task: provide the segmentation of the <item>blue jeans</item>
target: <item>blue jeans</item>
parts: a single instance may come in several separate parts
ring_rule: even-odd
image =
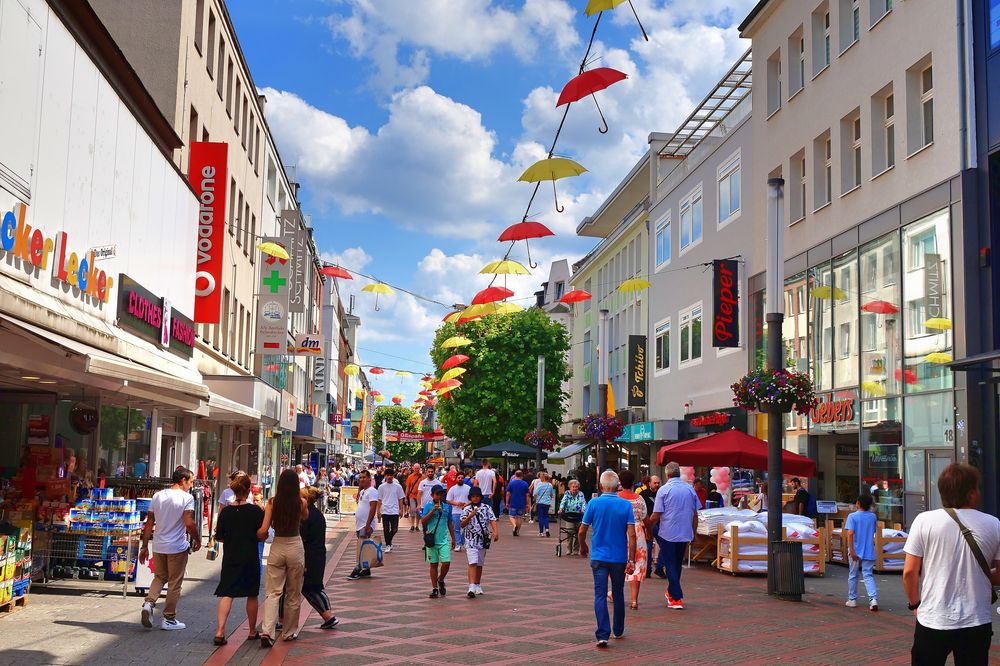
[[[851,559],[849,562],[848,593],[848,600],[857,600],[857,593],[859,572],[863,578],[869,600],[877,600],[877,588],[873,573],[873,568],[875,564],[875,560],[855,560]]]
[[[607,640],[611,637],[612,628],[607,606],[608,585],[610,576],[614,619],[613,627],[614,635],[619,636],[624,634],[625,611],[624,588],[626,563],[617,563],[591,560],[591,564],[594,581],[594,589],[595,599],[594,606],[597,623],[597,629],[595,633],[597,640]]]
[[[541,534],[549,530],[549,515],[550,505],[546,504],[537,504],[539,532]]]
[[[451,517],[454,529],[455,537],[455,546],[462,546],[464,543],[464,539],[462,534],[460,522],[461,522],[461,514],[457,514],[453,513]]]
[[[646,542],[647,546],[646,576],[646,578],[650,578],[652,576],[653,562],[652,554],[654,541],[650,540]]]
[[[660,550],[660,556],[663,562],[668,581],[668,595],[675,600],[683,600],[683,593],[680,581],[685,552],[688,545],[686,542],[668,542],[657,535],[656,539]]]

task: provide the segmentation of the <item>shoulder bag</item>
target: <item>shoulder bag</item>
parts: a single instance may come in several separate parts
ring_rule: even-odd
[[[990,566],[977,542],[974,537],[974,533],[962,523],[954,509],[950,508],[945,508],[946,513],[957,523],[961,532],[980,567],[983,571],[991,585],[991,597],[992,603],[996,603],[998,599],[997,589],[992,582],[992,574]]]
[[[444,512],[443,506],[437,516],[433,530],[428,529],[426,523],[424,526],[423,538],[425,547],[432,548],[436,545],[436,532]]]

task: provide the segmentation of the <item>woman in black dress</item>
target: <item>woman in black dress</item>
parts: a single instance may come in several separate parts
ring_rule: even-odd
[[[229,485],[235,494],[235,501],[222,509],[218,517],[215,537],[217,542],[223,543],[223,556],[219,583],[214,594],[220,597],[217,612],[217,628],[214,640],[215,645],[226,645],[225,626],[235,598],[246,598],[246,609],[250,631],[249,640],[257,639],[256,628],[258,609],[258,596],[260,588],[261,562],[259,554],[257,530],[261,527],[265,513],[259,506],[247,501],[251,488],[251,480],[244,471],[234,473]]]

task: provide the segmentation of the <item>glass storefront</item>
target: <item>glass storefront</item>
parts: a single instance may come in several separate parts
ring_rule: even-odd
[[[150,476],[149,466],[150,446],[148,422],[148,411],[111,406],[101,406],[100,437],[98,452],[98,469],[104,469],[108,476]]]

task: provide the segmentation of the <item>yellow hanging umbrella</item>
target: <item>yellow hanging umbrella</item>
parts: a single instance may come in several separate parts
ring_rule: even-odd
[[[844,291],[838,288],[825,285],[821,285],[811,289],[810,293],[814,298],[825,299],[835,298],[839,300],[845,299],[846,295]]]
[[[288,252],[279,244],[270,241],[268,242],[262,242],[256,246],[258,250],[270,256],[283,260],[288,260],[289,258]]]
[[[481,269],[480,274],[493,274],[526,275],[530,275],[530,271],[521,264],[512,260],[498,260],[488,264]]]
[[[446,316],[443,320],[447,323],[455,324],[461,318],[462,314],[461,312],[453,312]]]
[[[398,371],[394,374],[398,377],[410,377],[411,373],[407,371]]]
[[[384,396],[380,395],[375,395],[374,398],[375,402],[380,403],[384,401]]]
[[[395,292],[390,286],[384,283],[379,282],[377,283],[372,283],[365,286],[362,290],[364,292],[375,293],[376,297],[374,309],[377,311],[380,310],[378,297],[383,294],[386,295],[393,295]]]
[[[952,321],[949,319],[941,317],[936,317],[927,320],[924,324],[925,328],[940,330],[948,330],[952,329]]]
[[[442,376],[441,381],[446,381],[458,377],[466,372],[466,368],[460,367],[455,367],[445,372]]]
[[[356,389],[355,394],[357,398],[364,398],[365,393],[364,389],[358,388],[360,389]]]
[[[930,363],[937,364],[943,364],[950,363],[953,359],[952,355],[944,352],[934,352],[925,356],[925,360]]]
[[[507,302],[503,303],[497,304],[494,314],[501,315],[506,315],[524,311],[523,307],[515,303]]]
[[[624,293],[641,291],[651,287],[651,282],[641,278],[632,278],[627,280],[626,280],[619,285],[618,290]]]
[[[886,391],[884,387],[880,382],[874,381],[866,381],[861,384],[862,391],[873,397],[883,397],[886,395]]]
[[[344,369],[344,374],[348,376],[355,376],[359,374],[360,368],[358,365],[351,363],[346,365]]]
[[[437,391],[438,396],[442,396],[460,387],[457,386],[450,386],[448,387],[442,388]]]
[[[589,0],[585,10],[586,16],[591,16],[599,12],[612,10],[627,1],[630,5],[644,37],[646,41],[649,41],[648,36],[630,0]]]
[[[454,336],[449,338],[441,344],[441,348],[455,348],[465,346],[472,344],[471,340],[463,336]]]
[[[582,165],[570,159],[557,157],[552,157],[538,161],[532,165],[520,176],[519,181],[528,182],[539,182],[547,180],[552,181],[555,204],[557,212],[562,212],[566,209],[559,204],[556,192],[555,181],[562,178],[578,176],[588,171]]]

